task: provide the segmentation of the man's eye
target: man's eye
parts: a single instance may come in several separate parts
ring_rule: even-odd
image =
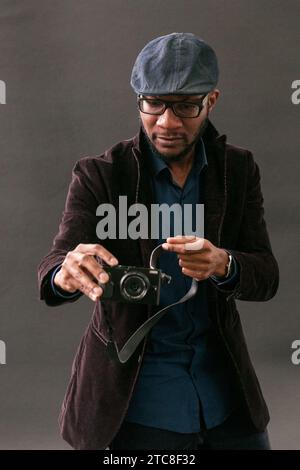
[[[148,106],[155,107],[161,107],[162,105],[161,101],[152,100],[148,100],[146,101]]]
[[[195,105],[194,104],[184,103],[178,103],[177,105],[177,109],[181,111],[188,111],[193,110],[195,109]]]

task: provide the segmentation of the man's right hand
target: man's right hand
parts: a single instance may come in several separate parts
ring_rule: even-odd
[[[98,284],[97,280],[105,284],[110,278],[96,259],[96,256],[111,266],[115,266],[118,264],[118,260],[107,250],[101,244],[80,244],[72,251],[68,252],[62,265],[61,268],[54,277],[54,284],[66,292],[73,293],[78,290],[88,296],[91,300],[96,301],[101,297],[103,290]]]

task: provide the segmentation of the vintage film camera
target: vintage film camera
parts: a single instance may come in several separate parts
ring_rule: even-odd
[[[129,266],[118,265],[113,267],[109,266],[104,266],[104,270],[106,271],[110,278],[108,282],[103,284],[99,282],[100,287],[103,289],[103,293],[100,300],[111,300],[121,302],[140,303],[152,305],[159,305],[161,284],[165,282],[170,283],[171,277],[164,273],[159,269],[148,268]]]

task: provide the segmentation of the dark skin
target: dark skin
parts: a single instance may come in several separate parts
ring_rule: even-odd
[[[171,108],[167,108],[163,115],[156,116],[140,113],[140,117],[145,131],[150,141],[168,165],[174,181],[182,188],[192,167],[195,151],[195,144],[201,128],[215,104],[219,95],[219,90],[212,90],[204,101],[204,106],[198,118],[180,118],[175,115]],[[118,265],[118,260],[100,244],[80,244],[73,250],[68,252],[60,270],[54,278],[54,284],[64,290],[71,293],[79,290],[93,301],[97,301],[104,292],[97,282],[106,283],[109,279],[107,274],[96,260],[96,256],[111,266]],[[209,240],[191,236],[169,237],[162,246],[167,251],[177,253],[179,264],[184,274],[198,280],[203,280],[213,275],[221,277],[225,275],[228,256],[226,251],[213,245]],[[193,102],[201,102],[202,95],[187,96],[177,95],[166,95],[159,98],[171,101],[180,101],[185,100]],[[197,245],[192,244],[197,241]]]
[[[79,244],[75,249],[67,253],[61,268],[54,278],[54,284],[64,290],[71,293],[78,290],[90,298],[91,300],[96,301],[100,298],[103,292],[102,288],[97,283],[97,279],[102,283],[108,282],[109,278],[107,274],[96,260],[95,255],[112,267],[118,264],[118,260],[107,250],[101,244]]]

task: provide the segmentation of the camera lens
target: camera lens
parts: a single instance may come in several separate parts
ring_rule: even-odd
[[[132,272],[124,275],[120,282],[120,289],[122,296],[131,301],[135,301],[143,299],[149,289],[150,285],[149,279],[142,273]]]

